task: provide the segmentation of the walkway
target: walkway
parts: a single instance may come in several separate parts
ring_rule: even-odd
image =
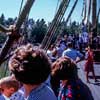
[[[90,83],[87,83],[86,80],[84,70],[84,62],[86,61],[81,61],[83,62],[80,62],[77,64],[79,69],[78,70],[79,77],[80,77],[83,82],[84,83],[88,86],[91,92],[93,97],[94,97],[94,100],[100,100],[100,64],[94,64],[94,68],[96,75],[96,79],[97,77],[98,82],[94,82],[91,72],[89,75],[89,77]]]

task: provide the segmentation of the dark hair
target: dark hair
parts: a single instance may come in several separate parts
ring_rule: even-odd
[[[77,73],[77,68],[76,64],[72,61],[71,62],[70,58],[64,57],[62,57],[60,58],[52,64],[52,73],[51,71],[52,76],[57,77],[61,80],[67,80],[74,79],[78,78]]]
[[[72,48],[73,46],[72,42],[68,42],[67,45],[70,49],[71,46]]]
[[[9,62],[9,67],[10,69],[14,74],[17,80],[23,83],[27,84],[31,84],[31,85],[35,84],[39,84],[45,81],[50,73],[51,69],[50,70],[51,66],[51,65],[47,57],[43,51],[44,50],[42,50],[37,47],[33,48],[31,44],[27,44],[29,45],[22,46],[17,49],[12,57]]]

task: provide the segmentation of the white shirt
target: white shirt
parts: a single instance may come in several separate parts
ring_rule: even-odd
[[[10,100],[10,98],[9,98],[3,94],[2,94],[5,99],[6,100]]]

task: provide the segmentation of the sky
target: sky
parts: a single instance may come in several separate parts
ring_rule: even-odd
[[[37,19],[41,19],[43,18],[46,22],[50,22],[52,21],[57,10],[59,3],[60,5],[61,0],[35,0],[35,1],[31,9],[29,16],[29,18],[33,18],[36,22]],[[10,17],[14,18],[18,16],[19,11],[21,3],[22,0],[1,0],[0,3],[0,15],[3,13],[4,14],[6,19]],[[82,19],[81,14],[83,6],[83,0],[79,0],[77,5],[71,17],[71,20],[74,21],[74,20],[80,22],[81,22]],[[66,11],[65,15],[64,16],[65,20],[66,19],[71,7],[72,7],[73,4],[75,0],[71,0],[70,4],[67,10]],[[23,6],[25,4],[26,0],[24,0]],[[100,1],[100,0],[97,0],[99,1]]]

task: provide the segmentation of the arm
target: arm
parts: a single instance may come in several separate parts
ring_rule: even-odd
[[[83,60],[84,60],[84,55],[78,51],[77,52],[77,57],[75,62],[77,63]]]

